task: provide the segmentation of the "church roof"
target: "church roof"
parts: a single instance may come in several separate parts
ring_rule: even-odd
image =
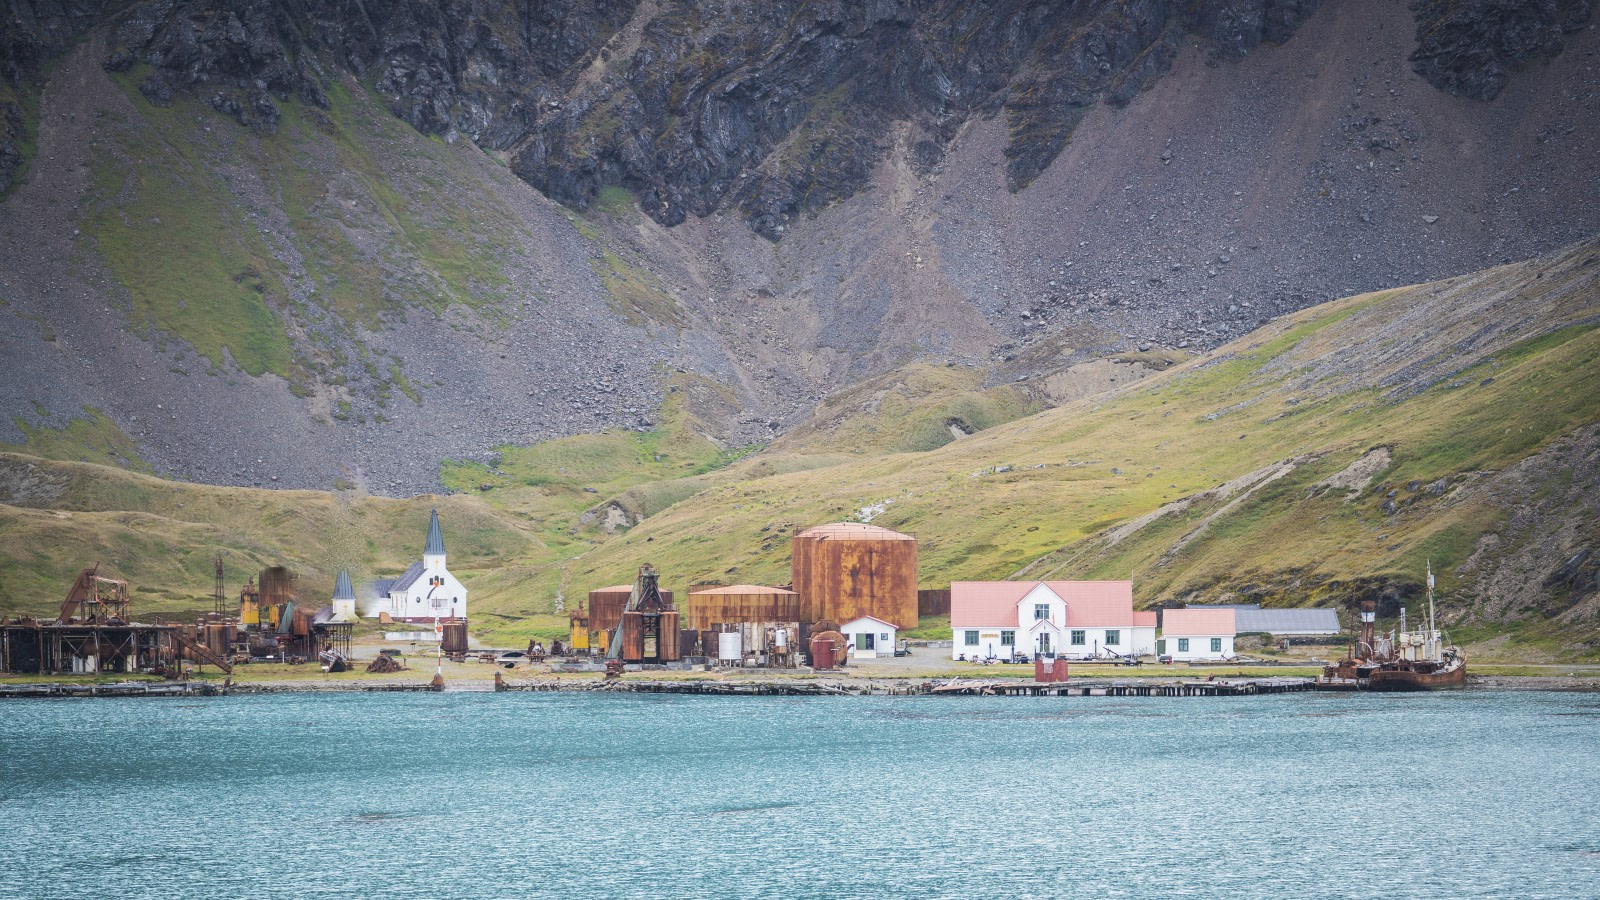
[[[423,555],[442,555],[446,553],[436,508],[431,513],[428,536]]]
[[[355,596],[353,587],[348,570],[341,569],[338,574],[332,600],[354,600]]]
[[[388,593],[397,593],[406,591],[421,577],[424,571],[423,562],[413,562],[404,573],[389,586]]]

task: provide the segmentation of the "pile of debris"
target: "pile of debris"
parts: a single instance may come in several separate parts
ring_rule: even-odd
[[[389,674],[401,672],[405,670],[403,663],[393,657],[386,655],[380,655],[369,664],[366,671],[372,674]]]

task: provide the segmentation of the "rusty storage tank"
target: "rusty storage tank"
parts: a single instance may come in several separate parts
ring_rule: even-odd
[[[633,585],[628,584],[601,588],[589,592],[589,630],[594,633],[612,633],[616,629],[633,589]],[[660,590],[660,595],[667,606],[673,606],[673,593],[669,590]]]
[[[231,653],[234,636],[234,625],[226,623],[213,623],[204,625],[205,637],[204,643],[213,654],[219,657],[225,657]]]
[[[296,576],[284,566],[274,566],[260,570],[258,585],[258,600],[261,606],[281,605],[295,599],[295,586]]]
[[[904,629],[918,626],[918,584],[916,538],[881,527],[857,523],[838,523],[809,528],[794,537],[792,545],[793,589],[800,594],[804,622],[816,622],[824,617],[844,624],[869,614]]]
[[[836,644],[833,639],[828,636],[831,632],[813,637],[810,644],[810,649],[813,669],[826,670],[834,668],[833,662]]]
[[[715,625],[740,623],[789,622],[810,621],[804,617],[798,592],[782,588],[753,585],[733,585],[729,586],[710,586],[690,591],[684,614],[684,627],[699,631],[710,630]]]
[[[441,651],[448,654],[463,653],[468,650],[467,619],[447,619],[441,621],[443,632],[441,642]]]

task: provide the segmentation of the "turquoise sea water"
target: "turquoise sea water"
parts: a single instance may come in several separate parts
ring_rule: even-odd
[[[1579,694],[1470,692],[1410,697],[1299,695],[1239,699],[727,698],[569,694],[300,694],[202,700],[36,700],[0,702],[0,892],[7,896],[116,897],[916,896],[1383,897],[1600,895],[1600,697]]]

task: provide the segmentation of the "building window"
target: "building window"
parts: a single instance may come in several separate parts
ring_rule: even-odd
[[[1222,638],[1212,638],[1210,641],[1210,648],[1212,652],[1222,652]]]
[[[1120,629],[1108,629],[1105,633],[1105,642],[1107,646],[1120,645]]]
[[[1073,646],[1082,646],[1086,645],[1086,630],[1072,630],[1070,634],[1070,641]]]
[[[1185,653],[1189,651],[1189,638],[1179,638],[1177,642],[1178,644],[1178,652]]]
[[[1035,604],[1034,613],[1035,620],[1045,620],[1049,618],[1050,607],[1046,602],[1039,604]]]
[[[1015,646],[1015,630],[1003,630],[1001,633],[1001,646]]]
[[[979,631],[975,630],[966,630],[964,633],[964,645],[975,647],[979,645]]]

